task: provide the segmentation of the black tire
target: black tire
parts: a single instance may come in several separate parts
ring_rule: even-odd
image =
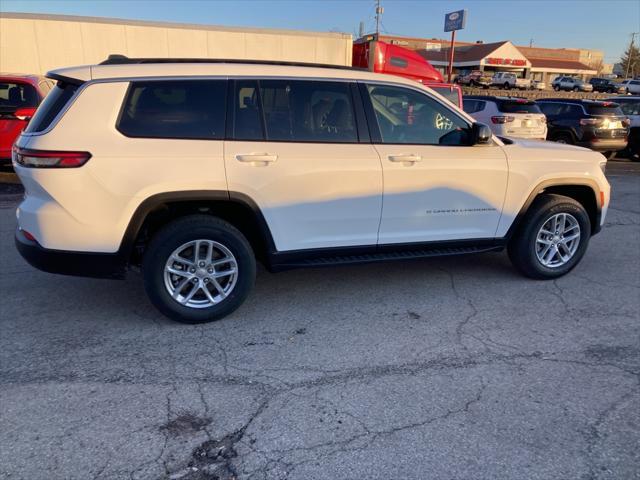
[[[256,264],[252,248],[242,233],[228,222],[209,215],[190,215],[173,221],[163,228],[152,238],[144,255],[142,269],[144,285],[147,295],[157,309],[172,320],[182,323],[191,324],[205,323],[219,319],[231,313],[241,305],[250,292],[255,282]],[[235,257],[237,265],[237,277],[235,285],[226,298],[211,306],[203,308],[193,308],[182,305],[173,299],[165,286],[164,273],[165,264],[172,253],[182,245],[197,239],[213,240],[226,247]]]
[[[552,141],[559,143],[570,144],[570,145],[575,143],[574,142],[572,135],[563,131],[552,136]]]
[[[577,86],[573,88],[574,93],[575,92],[579,92],[579,86],[578,88]]]
[[[560,91],[560,87],[556,85],[557,86],[553,86],[554,91]]]
[[[578,264],[587,249],[591,233],[591,225],[589,217],[583,206],[574,199],[560,195],[552,194],[544,194],[535,199],[509,243],[507,248],[509,257],[515,268],[525,276],[535,279],[554,279],[566,274]],[[536,253],[536,238],[539,231],[547,220],[552,216],[559,213],[569,213],[577,220],[581,235],[577,249],[571,258],[563,265],[555,267],[547,267],[538,260]]]
[[[510,84],[507,82],[504,83],[504,88],[505,90],[509,90],[510,88]]]

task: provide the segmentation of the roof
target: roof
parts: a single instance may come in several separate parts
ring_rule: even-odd
[[[33,74],[9,73],[4,73],[0,72],[0,81],[13,80],[18,80],[35,82],[36,83],[41,80],[45,78],[44,76]]]
[[[582,70],[592,72],[596,72],[593,68],[589,66],[577,61],[567,60],[563,60],[544,58],[529,58],[530,63],[531,61],[532,68],[566,69],[571,70]]]
[[[487,56],[491,53],[509,42],[507,41],[503,41],[499,42],[476,44],[455,47],[454,52],[454,63],[459,62],[468,62],[479,61]],[[422,50],[418,52],[422,57],[429,61],[448,61],[448,57],[450,48],[444,48],[439,51],[431,50]]]
[[[129,63],[117,64],[89,65],[56,69],[46,74],[51,78],[74,79],[81,81],[87,81],[105,79],[139,78],[150,77],[182,77],[215,76],[277,77],[326,78],[381,81],[404,84],[415,87],[421,83],[393,75],[373,73],[367,70],[326,67],[273,64],[266,63],[218,62],[183,63]]]
[[[275,29],[244,27],[232,27],[212,25],[168,22],[135,20],[107,17],[78,16],[70,15],[44,14],[38,14],[14,12],[0,12],[0,18],[42,20],[51,21],[77,22],[110,24],[153,27],[221,31],[240,32],[265,33],[276,34],[280,33],[294,35],[321,37],[347,38],[351,39],[351,34],[336,32],[323,32],[282,29]]]

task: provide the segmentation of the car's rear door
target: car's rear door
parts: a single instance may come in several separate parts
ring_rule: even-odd
[[[384,178],[384,202],[379,234],[379,244],[418,243],[451,240],[488,239],[494,237],[502,211],[507,182],[508,170],[507,160],[502,148],[498,144],[469,146],[470,124],[446,104],[416,87],[371,83],[361,86],[374,143],[382,161]]]
[[[232,82],[230,103],[232,117],[225,144],[225,164],[230,193],[250,198],[264,215],[278,251],[286,251],[376,244],[382,205],[382,169],[378,155],[369,141],[363,113],[355,84],[346,81],[279,79],[239,79]]]

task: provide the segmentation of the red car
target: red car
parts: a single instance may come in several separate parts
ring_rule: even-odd
[[[52,81],[43,77],[35,75],[5,74],[0,74],[0,166],[11,164],[11,149],[14,142],[34,114],[36,109],[42,100],[54,85]]]

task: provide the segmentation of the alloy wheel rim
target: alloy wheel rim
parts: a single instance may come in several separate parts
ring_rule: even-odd
[[[536,255],[539,262],[544,266],[548,268],[557,268],[565,265],[573,258],[580,244],[581,234],[579,223],[575,217],[568,213],[560,213],[551,216],[544,222],[537,234],[535,245]]]
[[[164,272],[164,283],[167,291],[174,301],[183,306],[198,309],[207,308],[220,303],[226,299],[236,286],[238,275],[238,266],[236,258],[227,247],[216,241],[204,239],[198,239],[183,244],[174,250],[165,263]]]

